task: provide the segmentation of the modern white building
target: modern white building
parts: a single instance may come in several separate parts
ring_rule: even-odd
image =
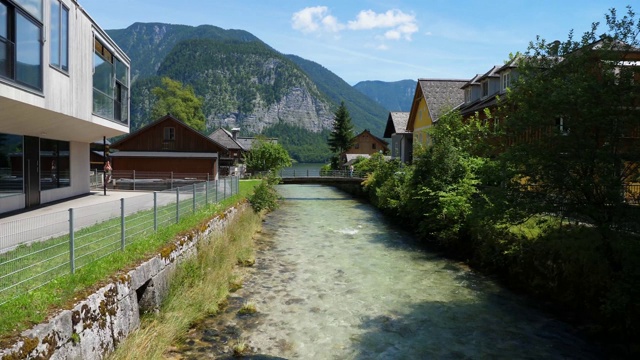
[[[88,193],[90,189],[90,176],[89,143],[129,132],[129,109],[130,59],[91,18],[76,0],[0,0],[0,213],[27,208],[66,198]]]

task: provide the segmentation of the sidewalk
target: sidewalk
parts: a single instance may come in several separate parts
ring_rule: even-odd
[[[62,201],[49,204],[43,204],[32,210],[26,209],[18,213],[8,216],[0,216],[0,225],[14,221],[39,216],[41,216],[67,210],[70,208],[77,208],[104,203],[119,201],[122,198],[129,198],[149,194],[149,192],[141,191],[118,191],[108,190],[105,196],[103,191],[92,190],[91,192],[85,195]]]

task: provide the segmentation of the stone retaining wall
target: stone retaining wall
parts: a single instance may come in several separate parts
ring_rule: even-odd
[[[196,254],[198,242],[209,237],[213,232],[222,230],[240,211],[244,211],[249,206],[245,203],[231,208],[221,215],[215,217],[204,226],[176,239],[158,255],[140,265],[135,269],[119,277],[78,303],[71,310],[63,310],[43,323],[23,332],[12,347],[0,350],[0,359],[6,360],[21,359],[101,359],[114,350],[118,344],[140,325],[140,314],[146,311],[156,311],[168,293],[170,280],[176,269],[178,263]]]

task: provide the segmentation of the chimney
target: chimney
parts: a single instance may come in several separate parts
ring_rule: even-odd
[[[237,140],[237,136],[240,131],[240,128],[233,128],[231,129],[232,135],[233,140]]]

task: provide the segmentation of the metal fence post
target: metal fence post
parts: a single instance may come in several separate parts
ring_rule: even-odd
[[[136,172],[137,171],[133,170],[133,189],[135,192],[136,188]]]
[[[157,220],[157,191],[154,191],[154,201],[153,199],[154,205],[154,232],[157,232],[158,223]]]
[[[179,188],[176,188],[176,223],[180,222],[179,221],[180,214],[180,205],[179,203],[180,199]]]
[[[75,247],[74,243],[75,239],[74,234],[74,210],[73,208],[69,208],[69,238],[70,238],[69,242],[70,264],[70,269],[72,274],[76,273],[75,272]]]
[[[209,181],[208,179],[205,183],[205,206],[208,205],[209,189]]]
[[[122,198],[120,199],[121,205],[121,250],[124,251],[125,249],[125,200],[126,199]]]
[[[173,172],[171,172],[170,175],[170,188],[173,188]]]
[[[215,202],[218,203],[218,181],[216,178],[215,183]]]
[[[226,179],[227,181],[226,177],[223,181],[223,200],[227,199],[226,198]]]
[[[193,184],[193,202],[192,200],[193,213],[197,212],[196,211],[196,197],[197,195],[196,184]]]

